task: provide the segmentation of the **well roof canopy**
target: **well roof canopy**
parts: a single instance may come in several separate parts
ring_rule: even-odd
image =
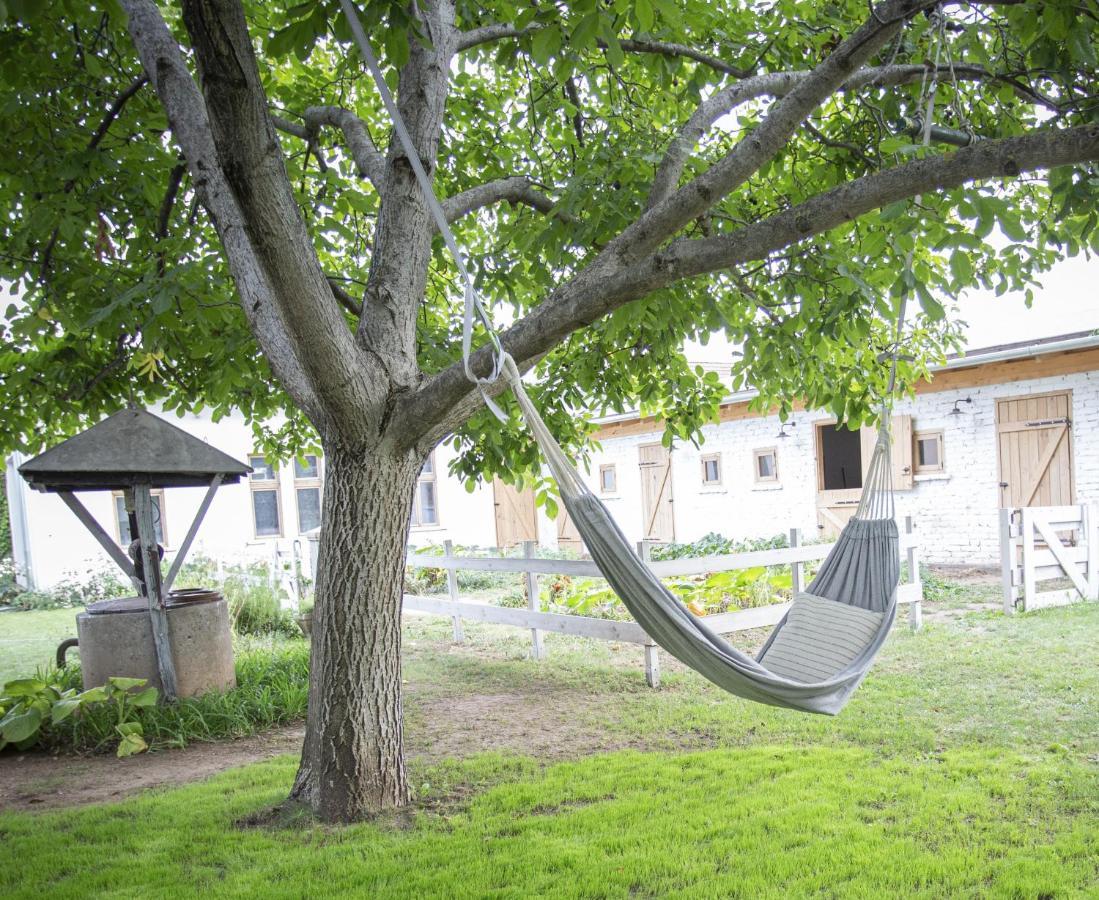
[[[131,408],[117,412],[88,429],[51,448],[20,466],[20,474],[35,488],[42,491],[93,490],[119,490],[139,483],[157,487],[207,486],[215,475],[221,475],[224,483],[237,483],[251,468],[172,424],[142,409]]]

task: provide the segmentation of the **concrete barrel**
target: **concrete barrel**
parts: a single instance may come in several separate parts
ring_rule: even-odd
[[[170,640],[177,679],[178,697],[196,696],[210,691],[232,689],[236,684],[230,623],[227,602],[218,592],[200,589],[172,591],[166,602]],[[141,596],[95,602],[76,618],[84,689],[102,685],[112,676],[143,678],[152,686],[161,688],[147,600]]]

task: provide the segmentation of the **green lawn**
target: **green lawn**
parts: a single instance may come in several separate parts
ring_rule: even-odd
[[[8,680],[33,674],[36,669],[52,666],[58,644],[64,639],[76,636],[76,616],[80,609],[60,609],[41,611],[0,613],[0,684]]]
[[[0,896],[332,896],[574,896],[1099,897],[1099,669],[1095,650],[1099,603],[1008,618],[996,613],[964,612],[914,635],[898,627],[853,703],[837,718],[807,716],[745,703],[670,665],[660,691],[644,687],[637,650],[552,635],[548,661],[526,661],[528,642],[520,630],[467,626],[468,646],[451,646],[446,620],[414,619],[406,629],[409,743],[419,751],[411,769],[418,800],[411,821],[386,821],[339,830],[300,824],[277,831],[234,824],[284,798],[296,764],[290,757],[242,768],[205,782],[104,806],[34,814],[0,814]],[[544,731],[550,753],[444,752],[431,739],[440,733],[497,739],[510,729],[519,742]],[[527,723],[462,718],[473,701],[538,714]]]

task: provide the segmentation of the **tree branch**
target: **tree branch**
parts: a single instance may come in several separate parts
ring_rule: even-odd
[[[212,135],[228,187],[235,198],[248,241],[259,264],[268,277],[272,300],[279,308],[290,341],[329,422],[336,422],[344,438],[367,440],[383,410],[388,383],[377,360],[361,352],[333,296],[298,206],[268,109],[241,0],[183,0],[181,18],[191,38]]]
[[[335,106],[314,106],[306,109],[304,115],[307,133],[315,133],[321,126],[331,126],[341,130],[360,176],[366,178],[380,191],[383,185],[385,174],[385,159],[374,144],[363,121],[351,111]]]
[[[870,18],[808,74],[799,79],[788,73],[782,73],[792,82],[757,127],[748,133],[720,160],[688,184],[653,205],[634,223],[608,244],[604,253],[612,254],[625,263],[647,254],[748,179],[782,149],[804,120],[827,98],[858,72],[864,62],[896,35],[905,19],[931,4],[929,0],[887,0],[872,9]]]
[[[89,141],[87,150],[95,150],[108,132],[111,126],[118,118],[127,103],[149,80],[146,75],[141,75],[133,81],[115,98]],[[40,268],[40,278],[45,279],[49,272],[53,253],[60,235],[60,230],[55,227],[42,253]],[[70,193],[76,185],[76,178],[65,181],[63,189],[65,193]]]
[[[631,265],[611,267],[601,258],[550,294],[540,306],[501,334],[502,345],[521,365],[551,349],[567,335],[594,322],[621,306],[677,281],[761,259],[888,204],[923,193],[954,188],[968,182],[989,178],[1010,178],[1026,172],[1099,159],[1099,124],[1061,130],[1047,129],[1020,137],[983,141],[950,154],[918,160],[841,185],[774,216],[724,236],[680,241]],[[389,424],[392,431],[412,443],[444,436],[467,419],[449,411],[469,409],[471,388],[459,361],[431,378]],[[492,366],[492,348],[484,347],[475,352],[470,360],[474,373],[487,376]]]
[[[445,199],[441,202],[448,224],[478,209],[503,201],[526,205],[547,215],[552,215],[565,221],[575,221],[574,218],[554,210],[555,203],[552,199],[536,190],[533,182],[525,176],[510,176],[482,184]]]
[[[719,72],[741,78],[747,77],[750,73],[746,70],[734,66],[717,57],[683,44],[661,41],[632,38],[619,41],[620,47],[627,52],[663,55],[663,56],[688,58],[707,66]],[[529,25],[521,29],[502,24],[490,24],[461,33],[457,47],[459,52],[487,43],[509,38],[516,38],[532,34],[542,29],[541,25]],[[600,40],[596,44],[606,50],[606,43]]]
[[[324,420],[319,403],[297,357],[297,350],[288,339],[280,312],[272,302],[267,277],[256,261],[241,222],[241,215],[218,160],[201,95],[191,76],[178,44],[170,32],[153,0],[121,0],[128,19],[127,27],[146,71],[167,113],[173,136],[183,151],[196,193],[209,212],[225,248],[246,318],[277,378],[297,404],[322,428]]]
[[[747,102],[764,97],[782,98],[814,73],[810,71],[791,71],[757,75],[729,85],[713,94],[698,106],[669,145],[658,167],[647,201],[647,207],[651,208],[672,194],[695,147],[708,130],[721,118]],[[863,68],[842,83],[838,90],[848,92],[867,87],[894,86],[919,81],[929,70],[923,65],[892,65]],[[957,80],[979,80],[997,78],[982,67],[971,65],[954,65],[953,72]],[[937,73],[944,77],[951,75],[949,66],[940,66]]]

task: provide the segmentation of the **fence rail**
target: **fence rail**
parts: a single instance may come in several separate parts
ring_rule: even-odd
[[[1001,560],[1004,612],[1008,614],[1077,602],[1082,599],[1099,600],[1099,517],[1094,509],[1086,505],[1070,506],[1006,508],[1000,510]],[[1040,585],[1045,582],[1066,579],[1071,582],[1072,587],[1041,590]]]
[[[534,542],[525,542],[523,557],[480,557],[455,555],[450,541],[444,543],[444,556],[411,552],[407,558],[407,566],[446,569],[449,599],[409,594],[404,599],[405,610],[451,617],[455,642],[463,641],[462,620],[467,620],[529,628],[532,636],[532,657],[540,660],[545,654],[542,632],[552,632],[641,645],[645,650],[646,681],[653,687],[659,686],[659,649],[639,625],[631,622],[539,611],[538,575],[603,577],[593,561],[537,558]],[[790,547],[708,557],[648,562],[650,569],[661,578],[706,574],[758,567],[791,565],[793,591],[801,590],[805,582],[804,563],[824,559],[835,544],[803,544],[799,529],[790,530]],[[466,570],[522,574],[526,578],[528,609],[502,607],[461,598],[457,581],[457,571]],[[908,606],[910,626],[916,631],[922,624],[922,586],[919,573],[919,544],[912,517],[906,517],[901,524],[900,548],[908,566],[904,582],[898,586],[897,602]],[[776,625],[791,605],[787,602],[704,617],[708,627],[723,634]],[[652,545],[642,543],[638,549],[647,560]]]

